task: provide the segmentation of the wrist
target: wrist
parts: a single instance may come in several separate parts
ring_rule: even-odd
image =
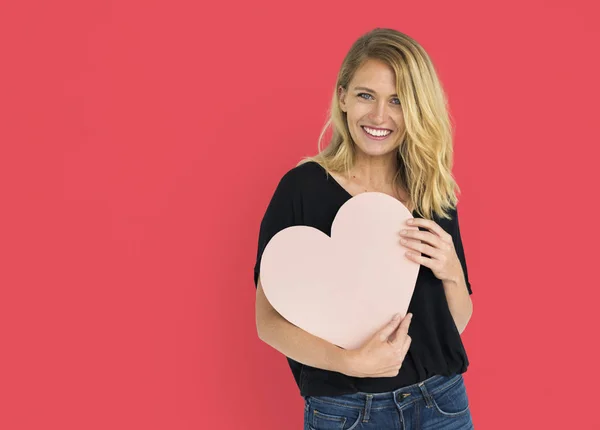
[[[357,376],[356,369],[355,371],[356,355],[355,350],[351,350],[341,349],[340,360],[340,373],[350,376]]]
[[[447,279],[442,282],[444,286],[457,286],[464,282],[464,275],[461,274],[449,279]]]

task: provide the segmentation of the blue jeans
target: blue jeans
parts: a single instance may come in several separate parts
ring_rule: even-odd
[[[436,375],[424,381],[386,393],[358,393],[335,396],[305,396],[304,430],[439,430],[466,430],[473,429],[467,394],[462,374],[456,374],[449,377]]]

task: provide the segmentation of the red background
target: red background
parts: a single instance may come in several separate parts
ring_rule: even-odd
[[[283,356],[259,340],[255,331],[253,269],[260,220],[279,178],[304,155],[314,154],[340,63],[355,38],[375,27],[393,27],[416,38],[432,56],[447,91],[456,128],[454,173],[461,188],[461,226],[473,291],[474,314],[463,336],[471,364],[465,376],[476,429],[600,428],[597,410],[598,354],[593,333],[598,327],[598,180],[599,12],[594,1],[414,2],[317,2],[75,1],[14,1],[0,5],[0,185],[2,206],[0,224],[0,429],[300,429],[303,404]]]

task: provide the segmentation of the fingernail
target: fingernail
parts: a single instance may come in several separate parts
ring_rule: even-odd
[[[398,320],[400,318],[400,314],[398,313],[393,316],[393,320]]]

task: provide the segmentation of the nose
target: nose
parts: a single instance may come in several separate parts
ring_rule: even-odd
[[[372,110],[370,113],[370,119],[377,123],[381,123],[385,121],[386,110],[387,106],[385,101],[377,101],[379,102],[374,105],[373,106]]]

